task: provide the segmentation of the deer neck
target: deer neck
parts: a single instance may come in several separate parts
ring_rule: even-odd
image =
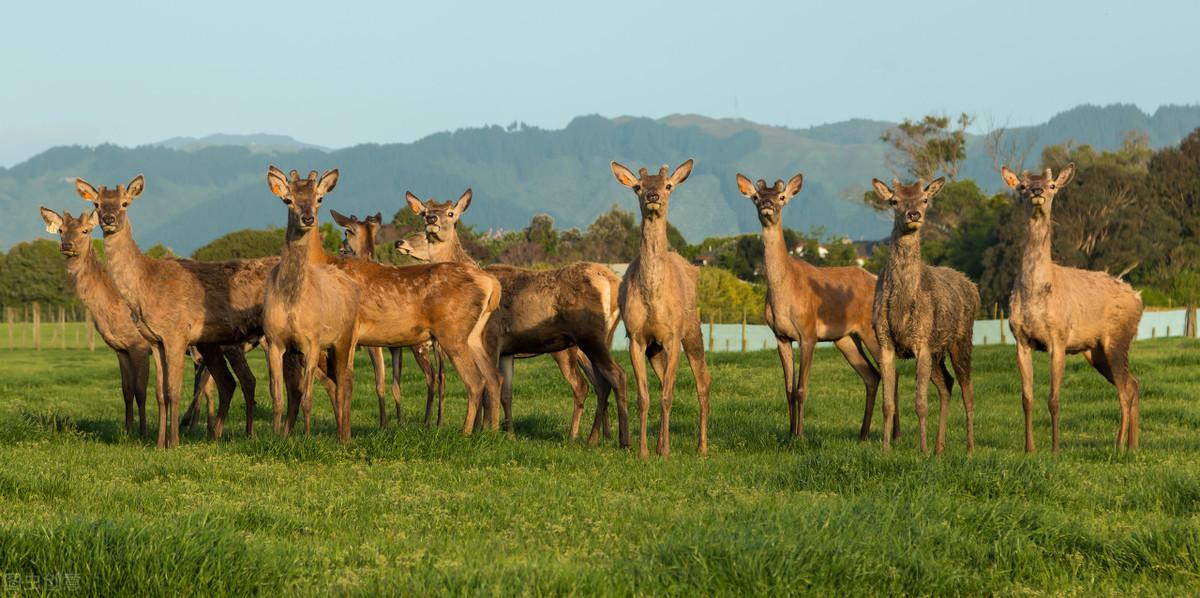
[[[764,275],[770,288],[780,289],[785,287],[788,280],[795,275],[803,273],[812,266],[801,260],[794,260],[789,253],[783,233],[781,224],[764,226],[762,233],[764,248]]]
[[[76,293],[84,304],[93,313],[100,313],[110,302],[121,299],[95,252],[89,248],[86,254],[69,258],[66,262],[67,271]]]
[[[907,232],[900,228],[907,225],[898,219],[892,234],[888,262],[886,267],[893,287],[897,289],[916,288],[919,283],[922,264],[919,232]]]
[[[140,309],[140,293],[143,281],[148,277],[147,271],[150,259],[142,253],[133,237],[131,225],[127,222],[120,230],[104,236],[104,244],[108,271],[118,292],[130,305]]]
[[[368,232],[363,234],[360,251],[355,252],[365,259],[373,262],[377,261],[375,249],[375,242],[374,235]]]
[[[657,290],[666,276],[669,247],[667,239],[666,219],[665,215],[652,219],[642,218],[641,239],[639,249],[639,266],[641,273],[639,282],[646,296],[651,297],[657,296]]]
[[[281,259],[275,281],[275,286],[287,300],[294,302],[298,301],[307,281],[309,265],[326,262],[319,226],[313,226],[306,230],[301,230],[294,214],[290,213]]]
[[[456,231],[452,228],[450,232],[443,237],[437,238],[427,238],[427,247],[429,254],[430,262],[435,263],[449,262],[462,263],[478,266],[474,259],[463,248]]]
[[[1051,247],[1051,220],[1045,216],[1040,215],[1029,218],[1028,232],[1022,261],[1021,278],[1023,288],[1030,288],[1034,286],[1040,286],[1040,282],[1048,282],[1052,264]]]

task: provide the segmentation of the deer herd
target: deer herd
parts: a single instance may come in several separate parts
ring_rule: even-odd
[[[576,439],[589,387],[598,395],[589,444],[609,435],[608,399],[615,394],[620,447],[630,447],[626,374],[609,352],[618,323],[624,320],[637,393],[639,454],[646,458],[650,396],[646,360],[661,382],[657,454],[669,456],[670,414],[681,353],[693,374],[699,403],[698,453],[707,454],[710,382],[697,303],[698,269],[667,246],[667,216],[671,195],[692,175],[692,159],[675,168],[634,172],[615,161],[610,166],[617,181],[635,192],[641,215],[641,244],[622,280],[603,264],[581,262],[550,270],[478,265],[460,243],[456,224],[472,203],[472,190],[446,203],[406,193],[407,204],[425,228],[396,242],[396,249],[421,263],[391,267],[374,259],[381,214],[360,218],[329,211],[346,236],[337,255],[325,250],[318,220],[319,209],[338,184],[339,172],[286,173],[271,165],[266,184],[287,211],[285,239],[280,256],[215,262],[149,258],[135,243],[127,209],[144,191],[142,175],[112,189],[76,179],[76,192],[94,208],[77,216],[40,208],[48,232],[58,234],[73,287],[94,317],[96,329],[118,356],[127,432],[134,432],[133,408],[138,408],[140,435],[146,436],[145,402],[151,357],[155,364],[159,448],[179,445],[179,426],[195,423],[198,398],[212,380],[219,406],[209,404],[211,437],[220,438],[237,384],[245,397],[247,435],[253,435],[255,382],[244,353],[260,343],[267,353],[274,432],[290,434],[302,413],[305,433],[310,431],[314,381],[330,396],[338,441],[349,440],[355,347],[366,346],[374,370],[381,428],[388,425],[388,390],[399,421],[402,349],[410,350],[426,382],[425,424],[441,424],[447,359],[467,389],[464,435],[484,426],[512,430],[514,360],[551,354],[575,396],[569,438]],[[967,451],[974,449],[974,396],[971,375],[973,321],[981,303],[976,285],[957,270],[927,265],[921,259],[921,230],[944,179],[909,183],[873,181],[874,192],[895,209],[888,258],[878,278],[860,267],[817,267],[792,256],[784,240],[781,211],[802,191],[803,175],[771,184],[736,174],[737,191],[752,201],[763,230],[766,321],[777,338],[792,437],[802,438],[814,348],[819,341],[831,341],[865,384],[865,404],[859,439],[868,438],[878,389],[882,382],[883,451],[899,436],[897,357],[916,360],[915,402],[921,452],[926,453],[927,385],[931,380],[941,401],[934,453],[943,452],[953,381],[958,380],[965,413]],[[1079,353],[1117,389],[1121,413],[1117,448],[1137,449],[1140,385],[1129,369],[1129,350],[1143,310],[1140,297],[1129,285],[1107,274],[1055,265],[1051,258],[1051,209],[1055,194],[1072,180],[1072,164],[1057,174],[1002,171],[1004,182],[1015,190],[1027,214],[1028,238],[1011,297],[1010,327],[1016,340],[1027,450],[1032,453],[1033,350],[1049,352],[1052,449],[1059,448],[1059,401],[1066,354]],[[180,418],[183,372],[191,360],[197,372],[191,409]],[[104,262],[93,251],[90,235],[97,225],[103,230]],[[389,385],[382,349],[389,349],[393,374]]]

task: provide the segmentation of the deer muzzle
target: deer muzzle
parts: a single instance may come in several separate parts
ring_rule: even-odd
[[[1035,206],[1042,206],[1045,202],[1045,197],[1041,195],[1036,195],[1031,198],[1031,203]]]
[[[70,242],[63,242],[60,246],[60,251],[64,256],[71,257],[78,255],[74,248],[74,244]]]

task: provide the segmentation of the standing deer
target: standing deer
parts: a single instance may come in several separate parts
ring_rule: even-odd
[[[500,365],[503,383],[501,400],[504,407],[506,427],[512,432],[511,406],[514,359],[550,353],[573,390],[575,401],[569,433],[571,440],[577,437],[589,382],[595,387],[598,399],[596,417],[588,442],[596,444],[607,420],[607,400],[610,390],[617,394],[619,437],[622,447],[628,446],[626,381],[624,372],[610,354],[611,339],[620,318],[616,298],[619,281],[609,268],[599,264],[580,262],[552,270],[534,270],[503,265],[490,265],[483,270],[499,279],[503,292],[500,306],[487,329],[487,342],[493,357]],[[457,234],[456,223],[471,203],[472,192],[469,188],[454,202],[422,201],[410,192],[405,195],[410,208],[424,219],[426,226],[425,251],[432,262],[456,262],[479,267],[463,248]],[[586,377],[580,375],[580,368],[584,369]]]
[[[341,253],[343,257],[358,257],[371,261],[377,261],[375,250],[375,240],[382,221],[382,215],[377,213],[360,220],[356,215],[346,216],[331,208],[330,213],[335,222],[346,230]],[[427,388],[427,410],[426,423],[428,424],[428,406],[433,403],[435,392],[438,396],[439,413],[438,426],[441,424],[441,406],[444,399],[444,370],[441,356],[430,342],[409,348],[418,366],[424,375]],[[380,426],[385,427],[387,423],[387,414],[385,396],[386,367],[380,347],[369,347],[368,351],[375,374],[376,392],[379,400]],[[395,405],[397,422],[402,419],[400,385],[403,362],[401,348],[389,347],[393,371],[391,390]],[[430,359],[430,355],[437,355],[436,371]]]
[[[469,400],[462,433],[470,434],[474,428],[476,415],[486,394],[489,402],[489,428],[498,429],[500,379],[494,363],[490,360],[484,336],[490,318],[500,302],[500,284],[495,278],[475,268],[453,263],[393,267],[360,259],[345,259],[319,250],[319,240],[309,240],[308,262],[310,266],[328,262],[344,272],[361,288],[354,327],[357,342],[367,346],[394,347],[415,346],[435,338],[467,387]],[[271,192],[289,205],[299,202],[294,182],[279,178],[281,171],[272,167],[267,177]],[[314,193],[315,189],[302,189],[306,193]],[[349,415],[348,401],[343,406]],[[289,409],[289,419],[295,416]],[[315,211],[308,215],[315,219]]]
[[[82,179],[76,179],[76,193],[96,207],[103,234],[108,270],[117,291],[130,307],[137,328],[150,343],[157,361],[156,378],[163,388],[159,402],[158,447],[174,447],[179,445],[179,406],[183,371],[188,345],[194,345],[199,349],[206,367],[216,380],[220,397],[220,405],[213,431],[214,438],[221,438],[234,384],[220,345],[239,345],[261,337],[262,303],[266,275],[279,259],[273,258],[219,262],[199,262],[177,259],[151,259],[142,253],[134,240],[126,209],[144,190],[144,178],[139,174],[126,186],[96,188]],[[249,436],[253,431],[253,401],[247,401],[246,430]]]
[[[294,169],[290,179],[273,165],[266,176],[272,192],[283,200],[289,211],[281,261],[271,273],[266,284],[263,311],[263,328],[267,341],[275,430],[280,428],[284,387],[284,352],[295,349],[302,357],[303,367],[300,373],[299,401],[289,400],[287,431],[291,430],[297,406],[305,406],[305,432],[309,429],[312,384],[321,358],[327,356],[336,390],[334,401],[335,423],[339,442],[350,438],[350,401],[352,394],[353,357],[357,338],[357,317],[361,290],[358,284],[326,258],[317,221],[317,212],[324,197],[336,187],[338,170],[327,171],[319,180],[314,170],[303,180]]]
[[[947,353],[960,383],[966,418],[967,451],[973,451],[973,392],[971,368],[973,321],[980,304],[978,289],[965,275],[950,268],[929,266],[922,261],[920,251],[920,233],[929,203],[944,186],[944,178],[938,178],[927,186],[922,179],[911,185],[903,185],[893,179],[893,189],[877,179],[872,181],[876,195],[893,206],[895,215],[888,260],[877,281],[872,321],[881,347],[879,362],[884,389],[883,415],[884,419],[883,450],[888,453],[891,447],[892,419],[896,409],[897,379],[895,369],[895,357],[916,358],[916,411],[918,415],[921,453],[927,454],[926,418],[928,413],[927,384],[931,377],[939,394],[940,408],[935,454],[944,451],[946,423],[953,379],[944,364]]]
[[[776,336],[783,370],[791,436],[803,438],[804,408],[814,349],[818,341],[832,341],[864,382],[866,393],[865,408],[859,438],[867,440],[880,378],[877,370],[866,357],[868,352],[878,361],[879,347],[871,321],[876,277],[860,267],[817,267],[790,255],[783,234],[782,209],[800,192],[804,177],[798,173],[786,183],[779,179],[770,187],[760,178],[756,184],[740,173],[735,176],[739,191],[754,203],[762,229],[765,277],[767,282],[765,320]],[[799,372],[794,374],[792,342],[799,342]],[[893,424],[893,433],[899,433],[898,421]]]
[[[689,159],[669,174],[666,164],[653,176],[643,167],[638,176],[615,160],[610,166],[617,181],[633,190],[637,196],[642,219],[640,252],[629,266],[621,283],[619,301],[629,340],[629,352],[637,384],[640,426],[639,455],[647,457],[647,417],[649,398],[645,361],[647,356],[662,384],[660,403],[662,412],[657,452],[662,457],[669,457],[669,421],[681,344],[695,379],[699,402],[699,432],[698,453],[707,455],[707,425],[711,379],[705,363],[703,341],[697,305],[698,269],[668,247],[667,234],[668,201],[674,189],[688,178],[695,162]]]
[[[1137,449],[1138,443],[1140,384],[1130,371],[1129,354],[1143,311],[1141,296],[1126,283],[1105,273],[1061,266],[1053,263],[1051,247],[1052,199],[1073,178],[1074,164],[1068,164],[1055,178],[1047,167],[1042,175],[1033,175],[1026,171],[1019,177],[1005,166],[1002,170],[1003,180],[1019,194],[1028,216],[1028,232],[1021,269],[1016,278],[1010,300],[1010,327],[1016,340],[1025,422],[1025,451],[1031,453],[1035,450],[1032,425],[1033,378],[1032,350],[1045,351],[1050,354],[1050,392],[1048,402],[1052,425],[1052,451],[1058,451],[1060,390],[1067,354],[1083,353],[1089,364],[1117,388],[1121,414],[1116,440],[1117,449]]]

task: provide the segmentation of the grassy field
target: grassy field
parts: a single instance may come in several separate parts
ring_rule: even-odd
[[[93,594],[398,593],[609,594],[760,594],[808,591],[823,594],[1191,594],[1200,587],[1200,342],[1174,339],[1137,343],[1132,359],[1143,386],[1141,451],[1119,455],[1112,447],[1119,413],[1113,391],[1080,357],[1070,358],[1063,400],[1063,451],[1024,456],[1018,380],[1012,347],[983,347],[976,354],[977,451],[965,455],[961,402],[952,403],[947,454],[935,459],[916,455],[910,361],[902,371],[902,440],[893,456],[880,455],[878,415],[870,443],[857,443],[862,386],[838,354],[819,350],[807,412],[807,441],[788,442],[778,360],[773,352],[710,355],[714,381],[710,457],[695,456],[697,401],[685,368],[672,418],[673,458],[642,461],[610,442],[595,448],[564,440],[570,412],[569,392],[548,358],[518,362],[515,403],[516,437],[487,433],[464,439],[457,434],[464,407],[461,384],[452,377],[447,427],[428,430],[417,421],[423,394],[414,376],[405,382],[406,422],[378,431],[368,369],[360,353],[352,442],[335,443],[327,399],[318,393],[316,435],[283,439],[271,435],[263,378],[256,439],[242,438],[240,397],[231,411],[231,434],[222,442],[206,441],[198,427],[179,450],[163,451],[122,432],[116,361],[108,351],[3,351],[0,359],[0,583],[27,584],[70,576],[72,590]],[[1045,355],[1038,354],[1038,447],[1049,445]],[[263,372],[262,353],[252,361]]]

